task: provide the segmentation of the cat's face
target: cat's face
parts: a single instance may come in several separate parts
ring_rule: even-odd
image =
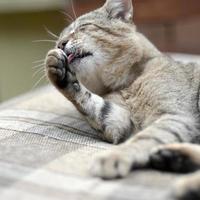
[[[67,56],[70,67],[75,71],[79,79],[91,90],[100,90],[95,93],[101,93],[101,90],[105,90],[104,77],[103,77],[106,70],[114,70],[115,67],[125,67],[131,64],[130,54],[133,48],[131,42],[132,35],[135,31],[135,27],[132,22],[133,12],[132,4],[131,0],[108,0],[103,7],[80,17],[62,32],[56,46],[63,49]],[[98,81],[99,88],[92,88],[95,80]],[[130,59],[126,59],[128,55]]]

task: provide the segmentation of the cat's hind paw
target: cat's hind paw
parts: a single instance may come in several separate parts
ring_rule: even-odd
[[[185,173],[197,170],[200,166],[199,163],[196,162],[195,157],[191,154],[195,153],[194,154],[196,153],[192,151],[193,147],[189,144],[172,144],[168,145],[165,145],[160,147],[153,150],[150,157],[150,166],[157,169],[166,171],[177,172]]]

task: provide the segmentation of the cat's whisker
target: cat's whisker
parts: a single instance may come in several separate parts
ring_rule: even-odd
[[[33,89],[35,89],[44,78],[45,78],[46,74],[44,74],[34,85],[32,88]]]
[[[56,43],[56,40],[35,40],[31,42],[33,42],[33,43],[46,42],[52,43]]]
[[[60,12],[65,15],[67,18],[68,16],[68,20],[70,21],[70,23],[74,21],[75,19],[69,14],[63,11]]]
[[[71,0],[71,3],[72,9],[75,19],[77,19],[77,15],[75,11],[73,0]]]
[[[40,68],[34,72],[32,76],[33,79],[37,74],[38,74],[45,71],[44,70],[43,68]]]
[[[76,29],[77,27],[76,22],[77,16],[74,5],[73,0],[70,0],[73,13],[74,17],[75,17],[74,24],[74,33],[76,36]],[[78,29],[78,31],[79,31],[79,30]]]
[[[51,31],[45,26],[44,27],[47,33],[56,39],[60,38],[59,37],[59,36],[55,34]]]
[[[36,67],[32,67],[33,70],[44,69],[44,65]]]
[[[40,59],[42,60],[38,60],[31,62],[34,64],[40,63],[45,61],[45,59]]]
[[[45,65],[45,63],[44,63],[31,67],[34,69],[39,68],[37,67],[41,67]]]
[[[70,20],[66,18],[67,19],[64,19],[66,22],[70,24],[72,22]]]

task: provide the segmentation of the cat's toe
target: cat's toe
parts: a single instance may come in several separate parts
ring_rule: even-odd
[[[95,159],[90,169],[91,174],[94,176],[99,177],[105,179],[112,179],[126,177],[130,171],[131,169],[131,163],[125,158],[123,156],[120,152],[112,152],[106,153],[99,156]]]

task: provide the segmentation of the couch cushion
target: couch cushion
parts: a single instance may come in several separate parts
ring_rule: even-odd
[[[84,199],[91,200],[95,199],[104,200],[110,199],[117,200],[127,200],[131,199],[142,200],[148,200],[153,197],[154,200],[169,200],[168,193],[174,181],[179,175],[163,173],[149,170],[139,170],[132,173],[124,180],[106,181],[90,177],[88,173],[88,169],[93,158],[98,153],[112,147],[112,145],[99,140],[97,132],[92,129],[69,101],[68,101],[51,86],[47,86],[0,105],[0,189],[1,199],[6,200],[14,200],[18,199],[23,200],[39,200],[54,200],[66,200]]]

